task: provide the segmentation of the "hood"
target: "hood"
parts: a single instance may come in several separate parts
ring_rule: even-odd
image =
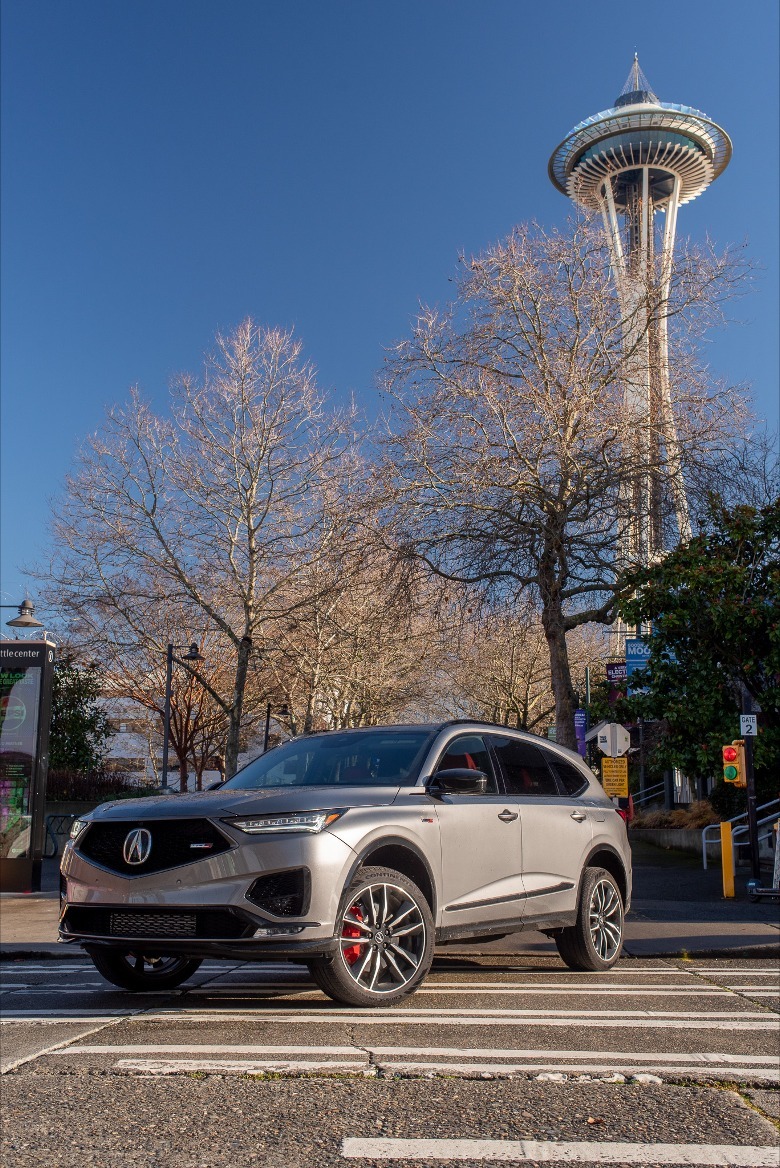
[[[313,811],[333,808],[387,806],[393,802],[399,792],[399,787],[375,787],[318,786],[281,789],[277,787],[248,790],[233,789],[117,801],[100,805],[88,814],[92,820],[112,820],[129,821],[203,817],[216,818],[231,815],[279,814],[296,811]]]

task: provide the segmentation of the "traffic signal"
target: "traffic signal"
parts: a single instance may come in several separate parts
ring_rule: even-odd
[[[744,740],[734,740],[731,745],[724,745],[722,749],[723,769],[723,778],[724,782],[733,784],[738,787],[747,787]]]

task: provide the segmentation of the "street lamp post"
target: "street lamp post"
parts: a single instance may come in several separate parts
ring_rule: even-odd
[[[17,628],[44,628],[43,624],[34,617],[34,606],[29,599],[26,599],[18,605],[10,604],[0,604],[0,608],[15,608],[18,612],[18,616],[6,622],[7,626]]]
[[[198,643],[194,642],[187,646],[178,646],[168,643],[166,654],[166,675],[164,709],[164,723],[162,773],[162,789],[167,790],[167,784],[171,707],[172,669],[174,661],[184,666],[189,672],[193,672],[187,662],[194,662],[200,663],[206,659],[199,653]],[[187,648],[188,652],[179,658],[174,655],[174,650],[178,648]]]
[[[263,753],[267,752],[269,744],[270,728],[270,720],[272,709],[272,705],[268,701],[266,709],[265,727],[264,738]],[[282,717],[288,717],[290,712],[287,703],[283,702],[278,711],[278,715]]]

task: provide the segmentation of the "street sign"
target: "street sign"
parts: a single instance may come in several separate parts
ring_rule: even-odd
[[[556,740],[556,724],[554,723],[549,725],[547,729],[547,736],[548,740],[555,742]]]
[[[630,747],[630,736],[628,732],[621,724],[611,723],[603,727],[599,732],[597,738],[597,744],[602,753],[613,758],[626,754]]]
[[[628,761],[625,757],[615,758],[604,757],[602,761],[602,781],[604,792],[609,796],[627,798],[629,794],[628,777]]]
[[[757,715],[740,715],[740,733],[742,737],[749,736],[757,736]]]

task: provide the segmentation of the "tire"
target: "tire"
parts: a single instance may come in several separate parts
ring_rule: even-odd
[[[331,956],[310,961],[308,967],[313,980],[324,993],[334,1000],[351,1006],[366,1007],[389,1006],[405,998],[417,988],[429,971],[434,953],[434,923],[429,905],[419,888],[406,876],[390,868],[366,867],[359,871],[342,896],[337,921],[338,951]]]
[[[577,920],[574,926],[562,930],[555,937],[558,952],[566,965],[575,970],[602,972],[611,968],[620,957],[623,940],[624,910],[621,892],[613,876],[603,868],[587,868],[582,879]]]
[[[176,988],[194,974],[201,965],[201,959],[178,957],[157,957],[115,950],[90,950],[89,955],[99,973],[109,982],[126,990],[133,991],[166,990]]]

